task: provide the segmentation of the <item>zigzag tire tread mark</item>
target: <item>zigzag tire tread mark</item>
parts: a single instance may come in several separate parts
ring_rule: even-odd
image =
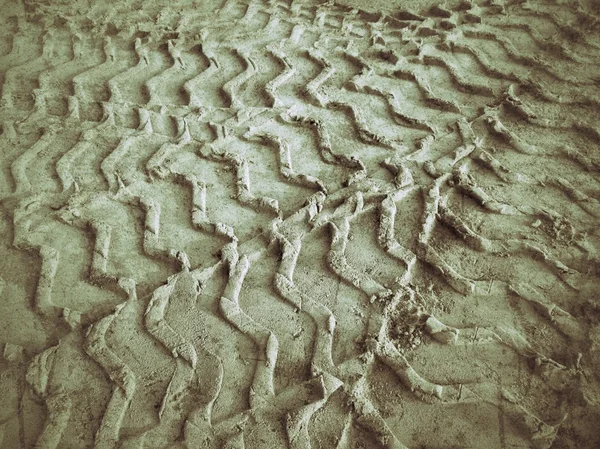
[[[28,334],[18,312],[6,312],[10,338],[24,344],[26,361],[14,365],[31,400],[21,399],[22,419],[0,422],[0,449],[11,447],[13,434],[35,448],[122,448],[367,447],[406,448],[436,446],[441,441],[492,447],[568,447],[576,441],[598,447],[587,408],[600,401],[596,372],[600,370],[597,291],[600,287],[600,176],[598,104],[600,14],[582,1],[568,9],[561,1],[457,1],[418,10],[398,8],[374,12],[318,0],[228,0],[216,5],[175,0],[159,7],[124,0],[112,8],[8,0],[0,80],[1,169],[8,176],[0,201],[2,296],[36,323]],[[459,432],[449,425],[413,418],[446,414],[471,423]],[[502,418],[497,434],[476,424],[479,415]],[[116,323],[120,335],[131,335],[131,347],[113,348]],[[69,376],[70,364],[81,362],[82,379]],[[76,425],[87,415],[95,417],[85,429]],[[469,403],[466,411],[450,409],[448,404]],[[36,267],[19,273],[14,261]],[[82,394],[93,390],[94,400],[84,405]],[[450,359],[454,371],[437,369]]]

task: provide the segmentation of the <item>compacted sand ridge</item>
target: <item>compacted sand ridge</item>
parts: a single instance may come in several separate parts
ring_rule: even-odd
[[[199,448],[296,449],[406,448],[449,449],[591,449],[600,447],[600,10],[591,1],[529,0],[366,1],[270,0],[183,1],[1,0],[0,22],[0,449],[195,449]]]

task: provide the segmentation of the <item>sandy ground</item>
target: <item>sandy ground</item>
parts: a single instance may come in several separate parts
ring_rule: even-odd
[[[600,390],[600,118],[600,11],[589,2],[529,1],[395,2],[346,0],[342,3],[236,0],[223,2],[149,1],[74,2],[5,0],[0,9],[0,299],[0,449],[287,448],[293,449],[408,448],[543,448],[599,448]]]

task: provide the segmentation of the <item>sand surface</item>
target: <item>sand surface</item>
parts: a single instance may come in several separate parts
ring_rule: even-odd
[[[600,445],[600,10],[589,1],[342,1],[232,0],[212,2],[150,0],[98,1],[2,0],[0,23],[0,449],[195,449],[199,448],[262,449],[419,449],[598,449]]]

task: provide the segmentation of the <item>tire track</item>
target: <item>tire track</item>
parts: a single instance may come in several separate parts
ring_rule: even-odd
[[[123,3],[110,10],[98,4],[83,12],[75,5],[26,5],[12,9],[2,41],[2,140],[7,148],[2,164],[15,186],[0,199],[0,207],[13,229],[5,248],[33,255],[41,266],[36,287],[13,286],[40,318],[46,342],[22,373],[41,407],[36,447],[261,447],[306,448],[334,440],[339,448],[362,444],[399,448],[435,445],[437,436],[454,445],[451,427],[434,436],[415,430],[412,409],[427,417],[449,404],[470,403],[470,409],[447,411],[461,418],[494,410],[510,418],[502,437],[505,444],[569,445],[588,423],[585,406],[566,397],[594,398],[595,347],[593,294],[598,266],[597,234],[593,226],[600,213],[594,145],[600,135],[592,111],[599,102],[594,86],[598,17],[580,5],[510,3],[438,5],[426,10],[371,13],[332,3],[227,0],[216,7],[175,1],[165,5]],[[91,286],[77,304],[93,303],[86,312],[57,307],[82,291],[66,271],[78,257],[88,270],[80,281]],[[57,244],[69,245],[64,225],[75,227],[90,243],[64,252]],[[259,317],[256,310],[276,300],[299,313],[280,316],[281,304]],[[395,398],[402,387],[420,400],[409,405]],[[476,423],[463,437],[478,443]],[[15,327],[15,338],[25,342],[29,335]],[[257,284],[261,268],[269,289]],[[288,185],[268,184],[275,176]],[[115,304],[124,290],[128,300]],[[33,425],[25,408],[23,422]]]

